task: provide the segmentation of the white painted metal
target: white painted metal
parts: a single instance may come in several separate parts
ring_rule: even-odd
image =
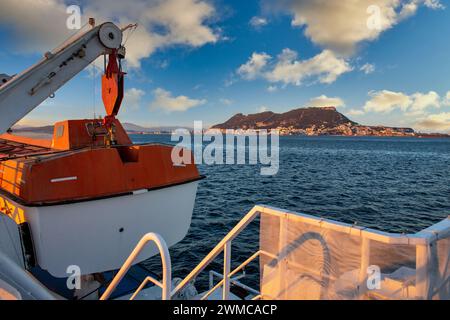
[[[0,251],[11,259],[15,263],[24,269],[24,262],[23,253],[21,245],[20,232],[16,223],[9,217],[0,213]]]
[[[429,245],[418,245],[416,248],[416,291],[417,299],[429,299],[430,287],[429,289],[430,281],[430,276],[429,278],[430,270],[429,271],[430,254]]]
[[[243,218],[239,222],[216,246],[180,283],[172,291],[171,296],[173,296],[180,291],[190,282],[196,278],[200,272],[204,270],[223,250],[226,243],[233,240],[240,232],[260,214],[260,206],[256,206]]]
[[[0,86],[4,85],[7,81],[9,81],[12,77],[6,74],[0,74]]]
[[[259,291],[256,290],[240,282],[239,279],[244,278],[245,278],[246,274],[242,274],[239,276],[231,278],[230,279],[230,283],[231,283],[249,292],[249,294],[259,295]],[[215,271],[211,270],[210,273],[210,286],[209,288],[210,290],[215,286],[212,284],[214,280],[214,276],[220,278],[218,279],[223,279],[223,274],[221,274]],[[239,271],[237,270],[241,268],[236,268],[233,272]],[[251,261],[255,258],[253,258],[249,261]],[[231,273],[230,276],[231,277]]]
[[[148,281],[150,281],[162,288],[162,300],[170,300],[171,286],[171,265],[170,256],[167,245],[163,238],[159,234],[153,233],[149,233],[143,236],[114,278],[100,299],[101,300],[107,300],[120,282],[134,263],[148,242],[154,242],[158,249],[162,262],[163,276],[162,283],[152,277],[148,276],[131,297],[130,300],[133,300],[140,291],[144,288]]]
[[[149,232],[156,232],[162,235],[170,247],[185,237],[190,226],[198,183],[197,181],[180,185],[138,194],[70,204],[40,207],[23,207],[26,218],[30,225],[37,256],[37,261],[41,268],[48,271],[55,277],[68,277],[66,271],[68,266],[73,265],[79,266],[82,274],[88,274],[110,270],[119,269],[131,251],[142,236]],[[136,262],[140,262],[158,253],[155,248],[146,248],[139,256]]]
[[[229,241],[225,243],[224,248],[224,252],[223,273],[223,279],[224,277],[223,286],[223,300],[228,300],[230,288],[230,278],[229,273],[230,275],[231,254],[231,241]]]
[[[3,133],[50,96],[102,54],[109,53],[110,49],[119,49],[122,41],[122,31],[112,23],[105,23],[84,33],[64,46],[51,53],[46,54],[42,60],[28,69],[12,78],[0,87],[0,133]]]
[[[22,300],[22,297],[19,291],[14,288],[4,281],[0,279],[0,301],[5,300]]]
[[[361,243],[361,263],[359,275],[359,285],[358,287],[359,291],[359,295],[361,296],[365,293],[367,286],[366,284],[367,280],[367,275],[368,277],[367,271],[370,264],[370,242],[371,240],[365,237],[363,237]]]
[[[239,222],[216,246],[172,291],[171,296],[183,289],[186,285],[194,279],[224,250],[224,274],[221,281],[214,286],[210,283],[210,289],[200,299],[207,299],[222,286],[222,298],[226,298],[229,294],[229,281],[226,285],[227,280],[233,282],[233,276],[246,265],[262,254],[268,254],[262,251],[258,251],[249,258],[237,268],[230,273],[228,267],[231,262],[230,245],[231,241],[237,237],[252,221],[260,215],[265,214],[281,217],[286,217],[288,214],[290,219],[302,221],[325,229],[336,230],[352,235],[356,235],[362,238],[361,253],[361,268],[359,276],[359,284],[367,278],[363,273],[370,262],[370,240],[375,240],[382,243],[391,244],[406,244],[415,245],[417,250],[417,274],[416,283],[418,283],[419,298],[429,298],[429,268],[427,265],[429,260],[428,245],[438,240],[449,237],[450,231],[450,217],[435,225],[416,234],[393,234],[367,228],[362,228],[347,224],[319,218],[308,215],[291,212],[275,208],[264,206],[255,206],[252,210],[245,215]],[[286,245],[283,241],[284,237],[280,237],[281,241],[281,249]],[[255,299],[265,298],[258,294]],[[286,229],[286,224],[282,229]],[[314,269],[310,271],[314,274]],[[278,258],[273,256],[269,255],[273,258]]]
[[[12,260],[0,251],[0,278],[18,291],[23,299],[50,300],[58,299],[59,297],[53,294],[29,273],[23,269],[23,267],[17,264]]]

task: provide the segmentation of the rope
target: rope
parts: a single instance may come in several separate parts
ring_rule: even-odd
[[[127,34],[126,38],[123,44],[125,47],[125,45],[129,39],[135,31],[137,29],[137,25],[134,26],[130,29],[129,30]]]
[[[96,68],[95,60],[94,59],[93,66],[93,119],[96,119],[96,76],[95,72]]]

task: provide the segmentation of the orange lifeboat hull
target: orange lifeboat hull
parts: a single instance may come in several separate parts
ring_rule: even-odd
[[[72,265],[79,266],[83,275],[119,268],[138,241],[145,233],[154,232],[161,234],[170,246],[182,240],[189,229],[199,180],[203,179],[194,164],[182,166],[174,165],[171,160],[172,146],[156,144],[133,145],[120,124],[116,122],[118,145],[107,147],[103,145],[103,138],[96,135],[94,140],[91,120],[71,120],[56,125],[52,144],[40,142],[34,146],[19,138],[15,138],[16,152],[0,159],[0,212],[9,216],[19,224],[29,224],[36,264],[56,277],[67,277],[67,268]],[[147,249],[136,262],[146,259],[155,254],[155,250]],[[17,147],[20,142],[24,144],[25,151]]]

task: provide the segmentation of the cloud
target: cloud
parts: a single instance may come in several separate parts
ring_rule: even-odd
[[[267,19],[263,17],[255,16],[251,18],[250,22],[249,22],[251,26],[257,29],[261,28],[262,27],[267,25],[268,23]]]
[[[425,93],[418,92],[410,95],[400,92],[396,92],[385,90],[377,92],[373,91],[368,94],[372,98],[365,103],[364,109],[366,112],[385,113],[389,113],[396,109],[400,109],[401,111],[408,112],[408,115],[417,115],[424,114],[428,108],[440,108],[444,102],[436,92],[432,91]]]
[[[430,108],[440,108],[441,106],[441,101],[440,97],[436,92],[432,91],[430,91],[430,92],[426,94],[420,93],[416,93],[411,96],[413,102],[410,108],[410,110],[414,113],[422,113],[425,109]]]
[[[340,107],[344,107],[345,103],[341,98],[337,97],[328,97],[325,95],[321,95],[321,96],[310,99],[306,105],[304,106],[309,107],[324,107],[329,106]]]
[[[348,115],[353,116],[359,116],[364,114],[365,112],[363,110],[355,109],[350,109],[347,113]]]
[[[384,113],[388,113],[392,111],[396,108],[399,108],[404,111],[410,106],[412,102],[410,97],[400,92],[394,92],[386,90],[375,92],[373,91],[368,94],[372,98],[365,103],[364,110],[367,112]]]
[[[445,131],[450,132],[450,112],[446,112],[448,113],[444,113],[428,115],[425,119],[422,120],[417,123],[417,127],[418,127],[425,130],[434,130]]]
[[[316,44],[344,55],[351,55],[355,50],[357,45],[365,41],[371,41],[375,40],[385,31],[391,28],[404,19],[413,15],[417,12],[418,8],[422,5],[434,10],[443,8],[442,4],[437,0],[362,0],[340,1],[308,0],[288,0],[283,2],[284,6],[293,17],[291,25],[303,28],[304,34]],[[270,2],[270,0],[266,0],[266,4]]]
[[[445,9],[445,6],[439,1],[441,0],[425,0],[424,3],[425,6],[430,8],[433,9]]]
[[[175,45],[185,45],[191,47],[199,47],[209,43],[216,43],[220,37],[208,24],[216,14],[215,8],[209,1],[201,0],[150,0],[146,1],[138,0],[121,1],[97,0],[85,4],[82,8],[84,22],[89,17],[95,17],[98,23],[111,20],[123,25],[138,22],[140,26],[127,41],[127,59],[130,67],[139,67],[142,59],[147,58],[158,49],[164,48]],[[72,31],[67,30],[66,25],[67,16],[65,2],[61,0],[45,0],[41,1],[29,0],[2,0],[0,14],[0,23],[5,25],[11,30],[16,47],[21,52],[39,52],[48,51],[67,38]]]
[[[142,97],[146,94],[143,90],[135,88],[130,88],[125,92],[124,96],[124,100],[123,102],[126,109],[135,110],[139,109]]]
[[[366,74],[370,74],[374,72],[375,70],[375,65],[368,63],[364,64],[360,69],[360,71],[364,72]]]
[[[300,85],[305,78],[317,77],[319,82],[328,84],[333,82],[342,74],[351,71],[352,69],[346,61],[337,57],[330,50],[325,50],[312,58],[303,61],[297,60],[297,54],[295,51],[288,49],[284,49],[278,57],[278,60],[273,70],[270,71],[267,75],[267,79],[271,82],[282,82],[285,84],[291,84]]]
[[[63,1],[57,0],[48,0],[44,1],[26,0],[21,1],[7,0],[2,0],[0,6],[0,24],[12,33],[11,40],[15,41],[14,48],[17,52],[23,53],[36,52],[45,52],[50,50],[63,41],[73,32],[66,28],[66,20],[68,16],[66,13],[66,7]]]
[[[448,91],[446,95],[444,102],[443,100],[443,105],[448,106],[450,106],[450,91]]]
[[[186,96],[181,95],[177,97],[173,97],[171,93],[161,88],[157,88],[157,89],[153,91],[154,96],[154,100],[151,104],[151,108],[160,109],[164,110],[168,112],[178,112],[185,111],[192,108],[197,106],[204,105],[207,101],[203,99],[202,100],[192,99]]]
[[[332,51],[326,50],[309,59],[299,61],[297,52],[287,48],[278,55],[275,62],[270,64],[273,58],[265,53],[253,53],[248,62],[241,66],[237,72],[241,77],[247,80],[253,80],[257,78],[263,78],[272,83],[282,83],[285,85],[300,85],[306,79],[328,84],[334,82],[341,75],[352,70],[352,68],[346,60],[342,58],[338,58]]]
[[[237,72],[240,76],[247,80],[252,80],[257,78],[261,73],[266,66],[268,62],[271,58],[271,56],[265,53],[257,53],[253,53],[248,62],[240,66]]]
[[[224,105],[228,106],[232,104],[233,102],[232,100],[224,98],[223,98],[219,100],[221,101],[220,102]]]
[[[259,113],[266,112],[270,109],[266,106],[260,106],[258,109],[258,111]]]
[[[267,87],[267,91],[271,93],[278,91],[278,87],[276,86],[271,85]]]

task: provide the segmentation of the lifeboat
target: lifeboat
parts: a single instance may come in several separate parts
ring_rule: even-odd
[[[51,72],[52,79],[63,78],[65,70],[75,63],[85,64],[85,58],[76,60],[80,56],[85,57],[92,50],[97,50],[100,42],[105,44],[109,58],[102,81],[102,96],[107,116],[103,119],[66,120],[55,124],[52,139],[48,140],[27,138],[8,133],[0,135],[0,215],[7,216],[16,223],[20,231],[20,250],[23,254],[23,266],[29,270],[36,267],[46,271],[55,278],[66,278],[71,265],[78,267],[81,275],[86,275],[119,269],[132,250],[144,234],[151,232],[159,233],[170,247],[184,238],[189,229],[198,185],[202,177],[194,164],[176,165],[171,161],[172,146],[157,144],[134,144],[116,117],[122,102],[124,74],[119,61],[125,56],[120,50],[106,46],[116,39],[120,45],[121,31],[111,24],[105,24],[76,40],[75,44],[53,54],[46,54],[45,60],[25,73],[13,79],[3,87],[4,91],[20,89],[18,95],[26,96],[36,94],[24,85],[20,88],[20,81],[27,81],[36,73],[45,74],[42,68],[56,69],[52,65],[58,65],[59,73]],[[137,264],[156,254],[156,248],[148,248],[136,259]],[[53,90],[44,86],[51,80],[41,81],[32,90]],[[57,59],[67,53],[68,57],[61,65]]]
[[[23,229],[22,236],[29,236],[21,242],[28,244],[25,248],[28,267],[37,265],[56,277],[65,277],[68,266],[73,265],[79,266],[83,274],[118,269],[142,236],[149,232],[159,232],[170,246],[183,239],[189,229],[198,183],[201,177],[195,165],[175,166],[171,159],[172,147],[158,144],[134,145],[118,120],[114,122],[117,134],[117,145],[107,147],[102,143],[103,139],[100,133],[95,134],[92,128],[101,126],[98,120],[70,120],[55,124],[52,141],[37,140],[6,134],[0,136],[0,210],[11,217]],[[150,249],[138,260],[143,261],[157,252]]]

